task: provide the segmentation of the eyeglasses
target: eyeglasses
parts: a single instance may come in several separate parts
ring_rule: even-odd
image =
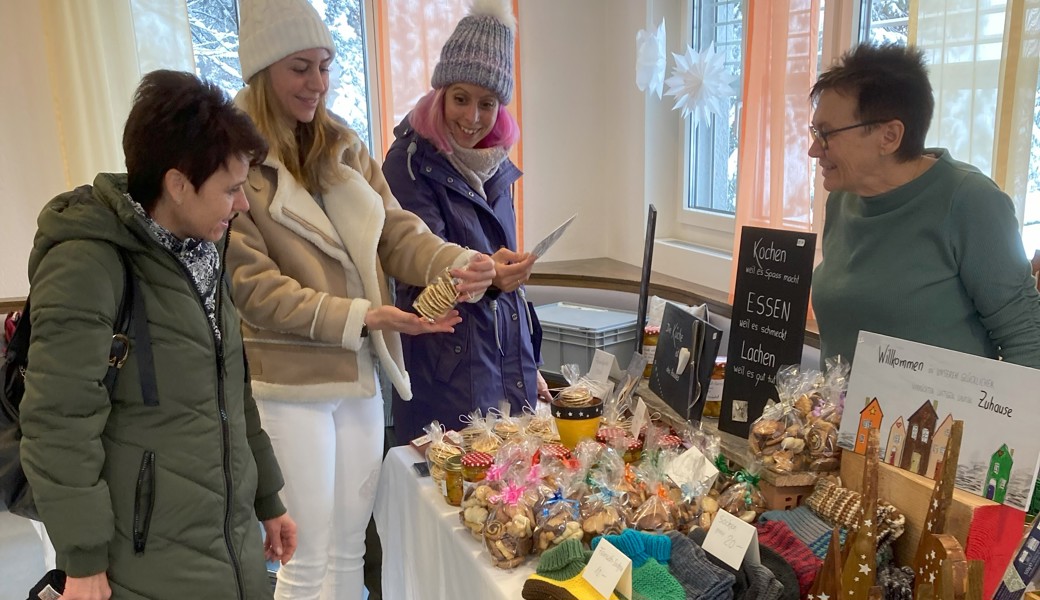
[[[810,132],[815,141],[818,142],[823,150],[828,150],[828,138],[833,135],[841,132],[862,127],[872,126],[886,122],[891,119],[880,119],[862,122],[844,127],[823,131],[816,129],[816,127],[811,125],[809,127]]]

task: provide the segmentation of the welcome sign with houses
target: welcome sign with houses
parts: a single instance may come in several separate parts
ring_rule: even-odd
[[[862,454],[871,429],[878,429],[883,445],[880,449],[880,461],[935,479],[938,474],[955,419],[965,422],[956,479],[957,488],[1024,510],[1028,509],[1040,464],[1040,437],[1035,434],[1034,390],[1040,389],[1040,371],[1016,365],[863,331],[859,337],[838,440],[840,447]]]

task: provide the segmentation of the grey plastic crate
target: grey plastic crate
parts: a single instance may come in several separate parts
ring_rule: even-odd
[[[588,373],[596,350],[600,349],[615,355],[622,370],[627,366],[635,349],[637,330],[635,313],[566,302],[537,306],[536,311],[542,326],[543,336],[541,351],[543,362],[541,369],[547,373],[560,374],[560,365],[565,364],[577,364],[582,374]]]

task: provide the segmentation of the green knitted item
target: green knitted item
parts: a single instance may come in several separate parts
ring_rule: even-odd
[[[661,564],[651,556],[639,567],[633,569],[632,576],[633,593],[655,600],[686,600],[686,593],[682,586],[676,578],[670,574],[667,566]]]
[[[541,556],[536,571],[540,575],[549,579],[560,581],[568,580],[580,574],[588,562],[590,554],[584,548],[580,539],[571,538],[550,549],[546,550]]]

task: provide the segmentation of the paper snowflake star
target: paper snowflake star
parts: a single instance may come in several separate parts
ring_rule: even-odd
[[[636,85],[642,91],[648,91],[652,94],[656,94],[658,98],[662,96],[667,57],[666,48],[666,33],[663,18],[656,31],[642,30],[637,33]]]
[[[664,81],[668,88],[666,94],[677,98],[673,109],[681,109],[684,117],[691,115],[695,122],[708,122],[711,113],[725,115],[728,111],[728,98],[735,93],[731,83],[738,77],[724,66],[725,56],[715,52],[713,45],[698,54],[691,46],[684,55],[673,54],[676,63],[672,71],[672,76]]]

